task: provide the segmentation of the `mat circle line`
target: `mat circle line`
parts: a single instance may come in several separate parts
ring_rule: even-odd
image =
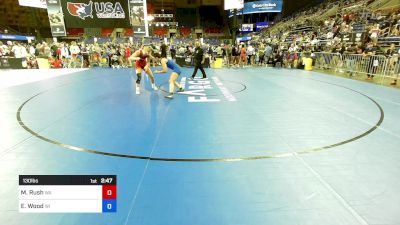
[[[127,158],[146,160],[159,161],[186,162],[230,162],[250,160],[257,160],[275,158],[280,158],[289,157],[317,152],[334,148],[355,141],[368,135],[378,128],[382,123],[384,119],[384,112],[381,106],[372,98],[360,92],[344,86],[315,79],[309,78],[307,79],[343,88],[361,95],[373,102],[380,112],[380,117],[376,124],[366,131],[356,136],[346,140],[325,146],[318,147],[292,152],[283,153],[271,155],[258,156],[238,157],[205,158],[178,158],[156,157],[132,155],[116,153],[106,152],[93,149],[79,147],[57,141],[41,135],[33,130],[24,123],[21,117],[21,112],[23,108],[28,102],[46,92],[51,91],[49,90],[43,91],[31,97],[21,104],[17,111],[16,116],[18,122],[21,127],[34,136],[46,142],[71,150],[108,156]]]

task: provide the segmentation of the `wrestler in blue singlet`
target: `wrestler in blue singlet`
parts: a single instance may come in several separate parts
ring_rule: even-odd
[[[179,65],[177,64],[172,60],[168,59],[167,63],[167,67],[172,70],[179,75],[181,74],[181,69]]]

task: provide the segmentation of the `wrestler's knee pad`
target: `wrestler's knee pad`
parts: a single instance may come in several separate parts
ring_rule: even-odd
[[[142,76],[141,77],[141,73],[137,73],[137,78],[136,83],[139,84],[140,84]]]

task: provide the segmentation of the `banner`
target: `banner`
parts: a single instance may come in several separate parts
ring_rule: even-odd
[[[344,33],[346,34],[342,34],[341,37],[341,41],[344,42],[348,42],[353,41],[352,38],[353,35],[350,33]]]
[[[155,18],[173,18],[173,14],[151,14],[147,15],[150,17],[153,16]]]
[[[134,36],[148,36],[148,22],[146,18],[147,18],[147,9],[146,0],[129,0],[129,8],[130,16],[129,14],[130,22],[130,23],[134,31]]]
[[[358,42],[362,42],[364,40],[366,33],[364,32],[352,32],[354,33],[350,33],[342,34],[341,37],[342,42],[345,42],[353,44]]]
[[[22,41],[35,40],[35,37],[33,36],[24,36],[20,35],[4,34],[0,34],[0,40],[9,40]]]
[[[256,31],[259,31],[265,28],[269,27],[269,22],[257,22],[256,25]]]
[[[47,9],[45,8],[47,8],[46,4],[46,0],[18,0],[19,4],[19,5],[24,6],[39,8]]]
[[[64,12],[65,20],[67,27],[79,28],[125,28],[130,27],[128,18],[129,16],[128,2],[124,0],[62,0],[62,8]],[[46,0],[49,1],[55,1],[53,0]]]
[[[245,41],[250,41],[252,39],[251,36],[246,36],[242,37],[237,37],[237,41],[236,39],[237,43],[239,43]]]
[[[47,2],[47,8],[49,20],[51,31],[53,37],[62,36],[66,36],[66,30],[64,20],[63,12],[61,6],[61,0],[46,0]]]
[[[361,33],[366,31],[366,26],[363,24],[354,24],[352,25],[353,31],[354,32],[356,32]]]
[[[253,26],[254,28],[253,24],[242,24],[242,29],[241,27],[240,31],[245,32],[253,32]]]
[[[244,6],[244,10],[243,8],[244,14],[258,13],[271,12],[281,12],[282,10],[282,0],[265,0],[267,1],[263,1],[247,2]]]
[[[282,0],[267,0],[263,1],[245,2],[243,9],[237,11],[237,15],[259,13],[282,12]],[[231,17],[233,16],[233,10],[230,10],[228,16]]]
[[[226,10],[235,9],[239,9],[243,8],[244,2],[244,0],[224,0],[224,9]]]

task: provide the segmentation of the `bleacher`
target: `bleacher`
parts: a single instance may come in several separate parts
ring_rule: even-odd
[[[298,33],[305,32],[309,32],[314,30],[314,26],[310,26],[304,25],[306,26],[300,26],[295,28],[290,32],[293,33]]]
[[[203,40],[205,44],[214,45],[214,46],[219,45],[220,45],[221,41],[219,39],[211,38],[204,38],[204,40]]]
[[[98,38],[97,39],[97,43],[102,44],[109,43],[107,42],[112,42],[112,38],[108,37],[100,37]]]
[[[120,44],[128,43],[129,42],[129,38],[123,37],[119,37],[115,39],[115,43]]]
[[[310,40],[310,36],[316,37],[318,44],[323,46],[327,44],[338,44],[338,41],[342,43],[355,43],[359,44],[371,41],[369,32],[375,24],[379,24],[378,46],[385,47],[391,44],[400,45],[400,38],[398,34],[392,34],[390,30],[393,30],[395,25],[390,21],[391,13],[400,9],[400,4],[395,5],[392,0],[380,0],[374,1],[362,0],[346,1],[339,1],[321,4],[318,8],[313,8],[299,13],[289,18],[283,18],[282,21],[275,23],[273,26],[260,31],[269,37],[277,37],[283,44],[287,45],[296,41],[299,45],[299,39],[303,41],[306,39]],[[389,11],[383,11],[376,5],[384,6],[389,5],[394,6]],[[350,29],[346,25],[350,25]],[[332,33],[335,35],[332,38]]]
[[[145,37],[143,40],[143,44],[146,45],[155,44],[159,44],[161,43],[161,39],[157,37]]]
[[[193,39],[184,37],[179,37],[181,38],[176,38],[173,40],[174,44],[179,45],[183,44],[185,45],[189,44],[193,42]]]

